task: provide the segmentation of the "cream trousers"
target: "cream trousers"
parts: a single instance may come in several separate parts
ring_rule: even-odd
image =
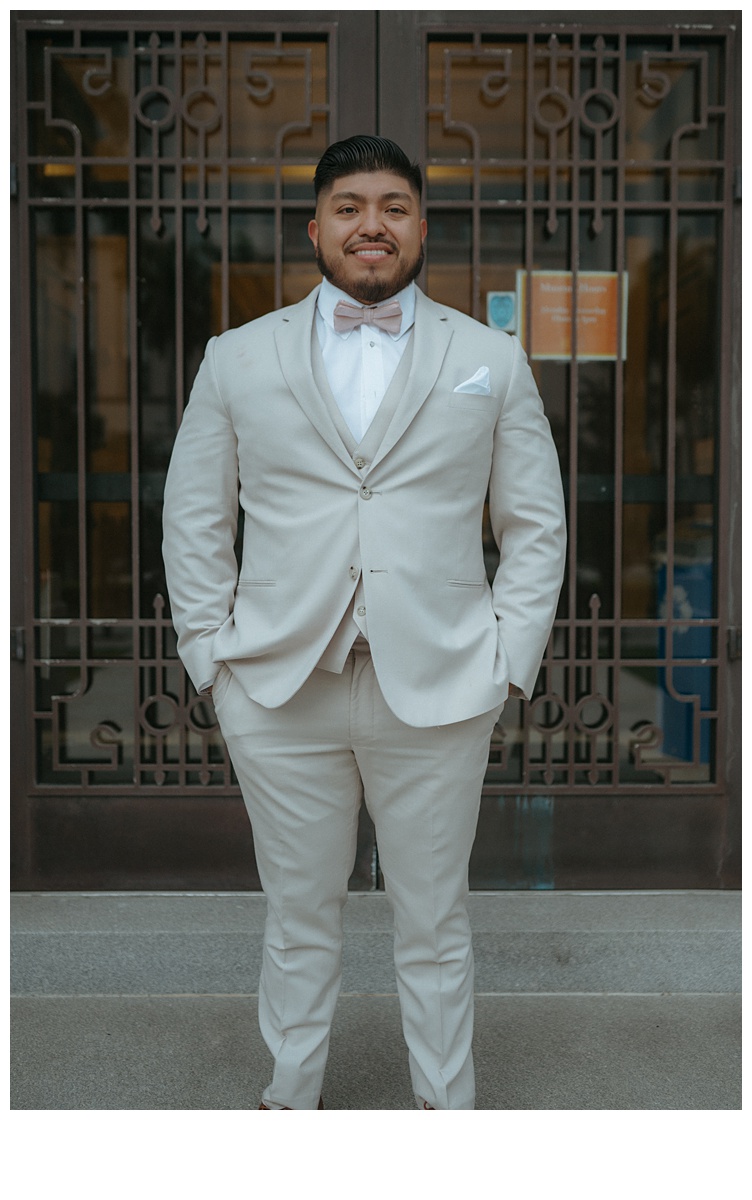
[[[473,957],[466,905],[469,858],[475,834],[490,737],[502,707],[466,721],[437,728],[415,728],[398,721],[383,699],[366,644],[351,651],[341,676],[317,668],[298,693],[280,709],[266,709],[248,698],[226,664],[221,667],[213,691],[215,710],[239,780],[252,825],[258,870],[268,905],[259,996],[259,1025],[275,1062],[273,1079],[262,1098],[267,1108],[316,1109],[322,1088],[332,1020],[341,980],[342,915],[355,858],[359,807],[364,799],[373,820],[386,893],[394,912],[396,978],[413,1089],[419,1108],[473,1109],[475,1092],[471,1045],[473,1020]]]

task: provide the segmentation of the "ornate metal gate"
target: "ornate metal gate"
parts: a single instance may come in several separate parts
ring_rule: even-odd
[[[24,797],[18,837],[20,886],[254,886],[247,826],[211,707],[193,693],[176,657],[161,566],[161,492],[175,430],[208,336],[304,296],[318,280],[306,234],[314,162],[333,138],[376,127],[419,152],[427,165],[428,293],[524,337],[555,430],[569,502],[570,563],[556,626],[532,704],[510,703],[492,753],[473,871],[475,886],[713,886],[727,798],[729,500],[733,239],[734,29],[591,26],[517,27],[484,17],[436,24],[419,14],[333,14],[330,21],[296,21],[279,14],[152,25],[138,12],[93,21],[18,19],[19,405],[23,581],[15,643],[23,686],[16,792]],[[622,860],[592,844],[588,825],[595,801],[602,820],[630,847]],[[679,814],[691,845],[678,867],[659,830]],[[645,804],[652,805],[654,868],[639,861]],[[694,827],[705,821],[707,845],[698,846]],[[337,119],[342,94],[349,100],[347,123]]]

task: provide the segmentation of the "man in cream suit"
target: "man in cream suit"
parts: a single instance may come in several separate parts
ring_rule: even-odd
[[[519,341],[427,299],[413,284],[422,264],[426,222],[420,218],[421,172],[392,141],[359,136],[330,146],[315,172],[316,214],[308,229],[324,281],[307,299],[210,340],[177,437],[165,492],[165,562],[179,652],[197,690],[211,695],[252,822],[258,867],[268,905],[259,1006],[260,1025],[276,1065],[261,1108],[316,1109],[320,1102],[331,1024],[340,982],[342,914],[355,855],[358,809],[364,799],[374,822],[381,865],[395,920],[395,967],[413,1088],[419,1109],[472,1109],[473,951],[466,909],[467,875],[491,733],[510,691],[530,697],[552,624],[563,573],[565,531],[559,465],[542,404]],[[482,520],[486,496],[501,560],[491,588],[483,565]],[[245,512],[243,551],[239,572],[234,551],[239,504]]]

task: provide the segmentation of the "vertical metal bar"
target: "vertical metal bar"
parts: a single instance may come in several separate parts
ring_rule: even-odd
[[[230,324],[229,301],[230,274],[229,257],[229,164],[230,148],[229,143],[230,81],[231,75],[229,63],[230,50],[228,33],[225,28],[220,34],[221,79],[219,93],[223,107],[220,130],[221,145],[220,189],[221,257],[220,275],[221,303],[221,331],[227,330]]]
[[[732,435],[733,371],[735,346],[734,229],[734,180],[735,154],[733,121],[736,63],[733,31],[725,36],[723,55],[725,74],[723,154],[724,158],[721,251],[719,386],[718,448],[717,453],[718,478],[717,497],[718,514],[715,532],[717,567],[714,593],[716,598],[718,622],[715,652],[718,662],[715,694],[718,713],[715,742],[715,781],[726,785],[734,777],[727,745],[730,706],[735,702],[729,690],[730,671],[727,649],[728,624],[735,620],[737,598],[730,575],[731,542],[737,530],[738,517],[732,515],[729,488],[735,471],[731,459]],[[739,750],[735,745],[731,750],[735,757]]]
[[[187,209],[184,199],[184,168],[186,160],[185,138],[186,134],[185,123],[182,119],[182,106],[179,102],[184,92],[183,29],[176,29],[173,48],[175,67],[176,127],[175,250],[175,317],[176,393],[178,409],[178,425],[187,400],[185,372],[184,303],[185,225],[187,217]],[[186,783],[187,730],[184,721],[178,723],[179,751],[178,783],[182,785]],[[178,673],[179,709],[184,712],[187,704],[188,682],[186,673],[182,669]],[[155,628],[157,636],[161,636],[159,621]]]
[[[667,320],[666,423],[666,535],[665,658],[666,681],[673,681],[674,585],[674,556],[676,484],[676,373],[678,257],[677,241],[678,221],[678,165],[673,153],[669,165],[670,190],[668,244]],[[672,51],[675,55],[679,49],[679,37],[675,32],[672,38]]]
[[[229,204],[230,182],[230,168],[229,163],[232,148],[230,144],[230,107],[231,70],[230,61],[231,47],[228,31],[223,29],[220,43],[222,75],[219,94],[222,99],[223,108],[221,130],[221,176],[220,199],[221,242],[221,327],[223,332],[230,327],[230,256],[229,252],[230,234],[230,213]],[[231,785],[231,769],[228,751],[223,743],[223,783],[225,787]]]
[[[612,694],[614,710],[614,723],[612,744],[613,784],[620,782],[621,678],[622,644],[623,533],[624,504],[623,481],[624,455],[624,362],[622,350],[623,306],[627,302],[621,282],[626,268],[626,237],[625,216],[626,182],[625,162],[626,156],[626,34],[620,33],[618,37],[619,53],[617,64],[616,94],[620,102],[620,116],[616,125],[617,147],[617,180],[616,195],[617,205],[616,258],[615,266],[619,281],[617,296],[617,357],[615,366],[614,459],[614,589],[612,652],[614,664],[612,671]]]
[[[131,539],[131,599],[133,678],[133,780],[137,785],[141,783],[142,733],[140,721],[142,670],[140,525],[140,455],[138,279],[138,228],[136,146],[136,121],[131,104],[129,116],[129,164],[128,168],[129,192],[128,227],[128,290],[129,396]],[[135,51],[135,33],[132,29],[128,33],[131,98],[137,95],[137,57]]]
[[[534,120],[535,62],[535,33],[529,29],[526,38],[526,65],[525,142],[524,151],[526,158],[525,221],[525,260],[524,267],[526,283],[525,294],[526,311],[524,318],[524,327],[526,331],[527,352],[532,366],[532,274],[535,264],[535,141]],[[530,706],[523,704],[522,757],[522,786],[529,785],[531,768],[530,755],[530,734],[532,723]],[[568,650],[571,654],[572,640],[569,633]],[[574,615],[570,607],[569,615],[570,621]]]
[[[88,311],[85,282],[87,257],[85,246],[87,231],[84,214],[82,145],[80,134],[76,131],[74,137],[75,182],[74,189],[75,217],[75,269],[77,405],[77,475],[79,590],[79,651],[81,670],[80,690],[77,694],[83,695],[88,687],[88,613],[89,609],[88,582],[87,441],[87,383],[86,330]],[[81,767],[81,784],[85,788],[89,782],[89,769]],[[76,29],[74,37],[74,49],[81,50],[81,29]]]
[[[284,252],[282,210],[282,161],[283,148],[275,155],[274,216],[274,298],[275,310],[283,307],[283,256]],[[275,34],[275,46],[281,54],[283,47],[281,30],[277,30]]]
[[[472,296],[471,300],[472,316],[478,321],[482,320],[481,303],[481,217],[480,206],[481,192],[480,169],[481,152],[480,139],[474,127],[472,133],[472,208],[471,212],[472,228],[471,268],[472,272]],[[481,33],[476,32],[473,37],[473,48],[479,59],[482,51]]]
[[[26,635],[26,662],[11,667],[11,686],[20,675],[23,688],[22,703],[11,702],[11,738],[16,752],[11,757],[12,886],[28,888],[31,878],[31,834],[28,792],[33,786],[37,775],[35,673],[36,646],[34,625],[37,557],[35,550],[35,531],[38,526],[38,506],[35,483],[36,456],[33,435],[33,403],[32,376],[28,366],[32,360],[31,238],[30,233],[28,163],[29,130],[28,125],[27,32],[19,22],[11,49],[16,61],[18,97],[18,197],[11,209],[12,223],[17,209],[18,239],[12,238],[11,257],[19,249],[18,293],[20,317],[16,331],[15,318],[11,327],[11,358],[12,374],[11,407],[16,435],[19,439],[19,454],[10,456],[10,493],[15,509],[11,525],[11,540],[20,539],[21,572],[11,571],[12,620],[16,620],[14,601],[18,602]],[[16,104],[16,97],[11,95],[11,105]]]
[[[178,426],[187,400],[185,385],[184,309],[184,235],[185,213],[184,199],[185,129],[179,102],[183,92],[182,30],[176,30],[173,45],[175,71],[176,119],[175,146],[175,286],[175,319],[176,417]]]
[[[578,492],[579,425],[577,295],[579,266],[579,127],[577,105],[573,102],[573,115],[570,127],[571,146],[570,161],[571,196],[570,219],[570,263],[572,287],[571,300],[571,352],[569,378],[569,514],[568,551],[570,564],[569,583],[569,595],[570,613],[576,618],[573,626],[574,658],[574,669],[570,671],[568,696],[569,712],[574,713],[578,698],[580,649],[577,643],[577,563],[579,519]],[[572,44],[570,82],[572,101],[579,93],[579,33],[572,34]],[[571,726],[568,747],[570,778],[574,784],[577,774],[577,738]],[[592,638],[592,624],[588,632]]]

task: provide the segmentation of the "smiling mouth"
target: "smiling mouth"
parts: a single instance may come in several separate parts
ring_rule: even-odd
[[[392,251],[388,247],[382,246],[373,246],[369,247],[356,247],[350,252],[360,259],[373,261],[383,259],[391,255]]]

